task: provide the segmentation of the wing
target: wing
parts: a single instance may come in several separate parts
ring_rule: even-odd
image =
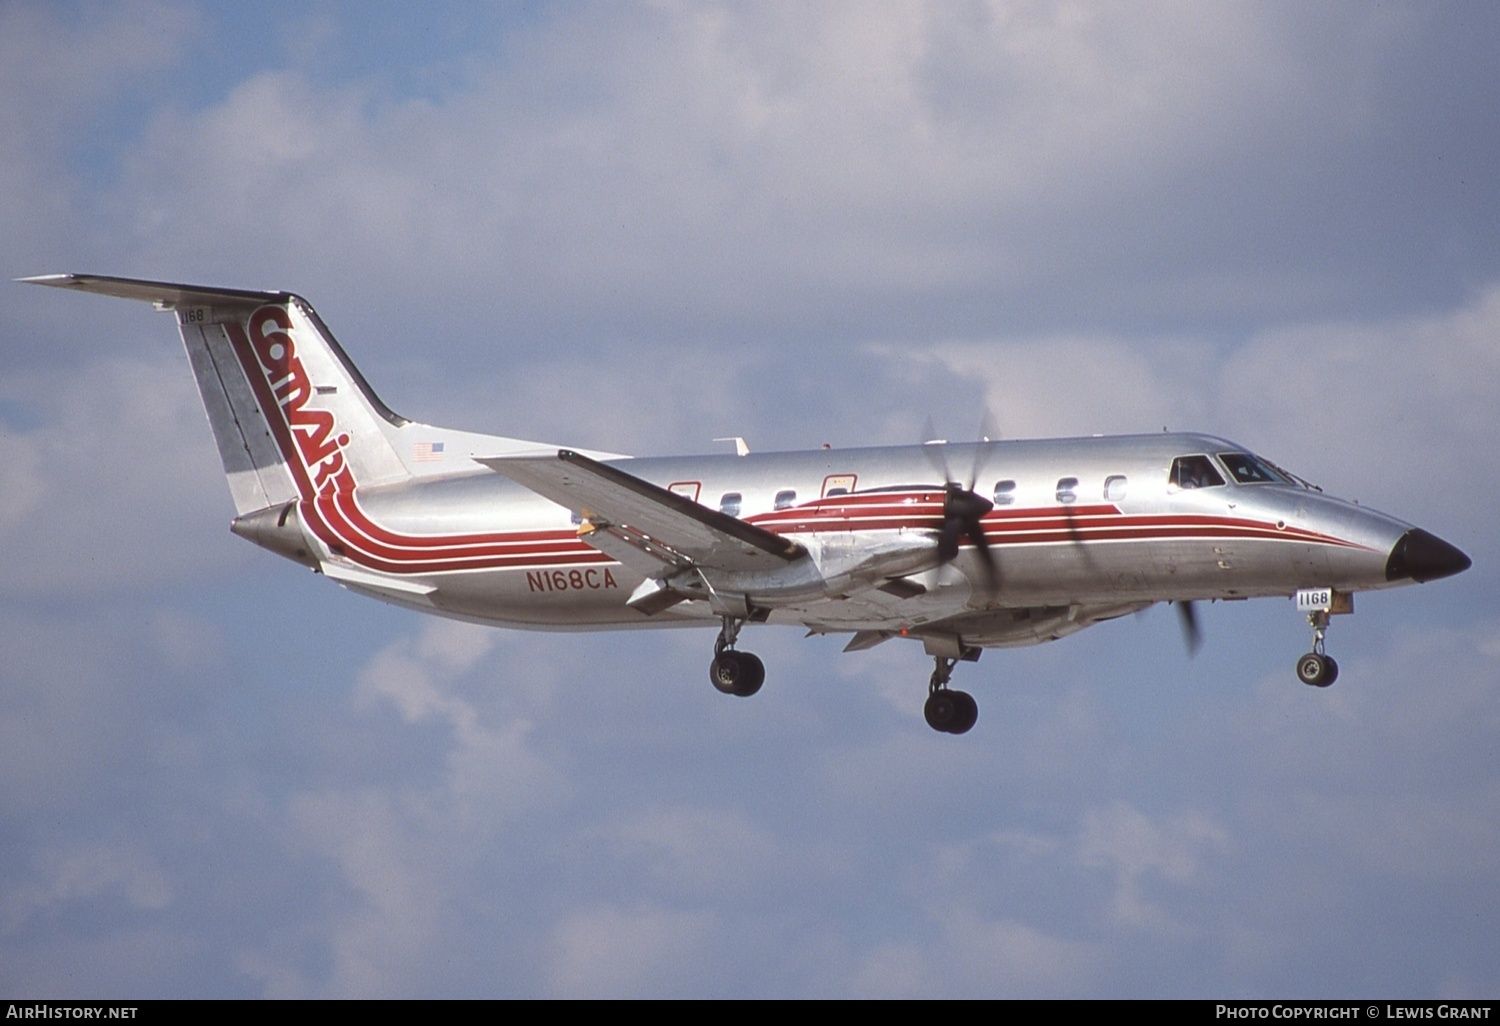
[[[961,649],[1021,647],[1060,639],[1099,623],[1147,608],[1154,603],[1147,601],[1110,604],[1020,607],[962,614],[924,626],[920,633],[929,654],[943,654],[943,649],[956,642]]]
[[[851,633],[844,651],[858,651],[871,648],[891,638],[900,637],[922,641],[928,654],[957,658],[976,659],[980,649],[1019,647],[1053,641],[1099,623],[1148,608],[1153,602],[1140,601],[1114,604],[1053,606],[1018,606],[966,612],[944,617],[935,617],[919,627],[900,628],[852,627],[825,619],[809,622],[809,634]],[[866,622],[879,618],[866,610]],[[900,615],[892,612],[891,619],[896,620]]]
[[[691,567],[716,571],[768,571],[782,568],[808,555],[802,545],[795,541],[704,506],[688,498],[570,450],[559,450],[555,456],[477,458],[478,462],[579,514],[584,520],[579,532],[582,540],[634,569],[656,576]]]

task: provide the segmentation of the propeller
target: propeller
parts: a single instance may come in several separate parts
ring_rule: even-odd
[[[998,561],[983,527],[983,518],[995,508],[993,502],[974,491],[974,485],[982,468],[982,461],[988,450],[983,444],[974,446],[974,461],[966,481],[958,481],[949,468],[945,452],[946,442],[936,438],[930,416],[927,421],[924,450],[944,479],[943,517],[938,539],[938,558],[940,566],[951,562],[958,556],[962,539],[967,537],[978,551],[985,574],[989,594],[994,595],[998,591],[1000,580]],[[987,411],[981,425],[981,437],[985,443],[989,441],[989,416]]]
[[[1190,658],[1196,655],[1202,645],[1203,641],[1197,618],[1194,602],[1190,600],[1179,600],[1176,604],[1186,646]]]

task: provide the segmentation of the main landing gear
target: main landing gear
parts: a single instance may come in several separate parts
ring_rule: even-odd
[[[929,726],[938,731],[957,735],[965,733],[975,725],[978,715],[977,701],[966,692],[951,689],[947,686],[957,659],[943,656],[935,656],[935,668],[929,682],[929,696],[924,706],[924,715]]]
[[[1330,613],[1326,610],[1317,610],[1310,613],[1308,618],[1314,632],[1313,650],[1298,659],[1296,670],[1298,677],[1303,683],[1317,687],[1327,687],[1334,683],[1338,676],[1339,669],[1336,661],[1324,652],[1324,639],[1329,623]]]
[[[722,618],[722,627],[714,647],[715,655],[710,667],[710,678],[716,689],[723,693],[743,697],[750,697],[759,691],[765,679],[765,668],[763,662],[754,654],[737,651],[734,646],[742,621],[727,616]]]

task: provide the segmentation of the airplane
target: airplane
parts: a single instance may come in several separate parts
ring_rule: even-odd
[[[486,624],[548,631],[717,625],[709,679],[723,694],[751,697],[766,679],[762,660],[737,645],[745,624],[796,624],[812,635],[848,635],[847,651],[867,649],[896,637],[919,641],[934,661],[923,716],[939,732],[963,735],[978,721],[975,698],[949,686],[957,663],[977,660],[982,650],[1044,643],[1161,602],[1176,604],[1191,651],[1198,646],[1195,602],[1291,596],[1313,630],[1312,650],[1297,660],[1296,673],[1305,684],[1326,688],[1339,672],[1324,643],[1331,616],[1352,612],[1355,592],[1441,579],[1470,568],[1468,555],[1422,528],[1330,495],[1234,442],[1203,434],[1177,433],[754,453],[738,438],[734,455],[638,458],[442,428],[407,420],[380,400],[309,303],[297,295],[90,275],[60,274],[18,280],[146,302],[175,314],[237,509],[230,531],[362,594],[432,614]]]

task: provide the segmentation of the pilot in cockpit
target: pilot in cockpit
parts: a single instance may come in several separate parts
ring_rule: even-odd
[[[1179,456],[1174,460],[1170,471],[1169,484],[1175,488],[1184,490],[1219,486],[1225,484],[1223,479],[1206,455]]]

